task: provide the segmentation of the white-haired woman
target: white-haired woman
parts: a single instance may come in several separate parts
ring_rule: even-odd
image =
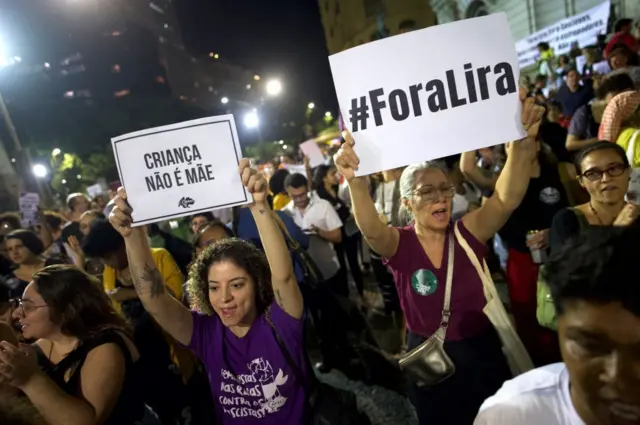
[[[451,222],[452,204],[455,188],[448,178],[446,171],[435,163],[422,163],[407,167],[401,175],[400,189],[403,204],[414,216],[415,224],[402,228],[388,227],[380,220],[364,179],[354,177],[359,161],[353,149],[354,141],[350,134],[345,135],[347,141],[334,158],[339,171],[348,181],[357,224],[373,250],[383,255],[394,275],[408,331],[407,342],[409,350],[415,348],[432,335],[441,324],[449,256],[449,241],[453,241],[454,267],[449,324],[444,349],[453,362],[456,369],[453,375],[435,386],[412,386],[411,399],[417,411],[420,424],[445,424],[460,425],[471,424],[482,402],[494,393],[510,375],[507,362],[502,352],[500,339],[483,312],[486,303],[481,278],[456,237],[451,237],[455,225],[481,262],[485,254],[485,242],[498,231],[521,201],[526,191],[529,180],[527,170],[535,158],[536,153],[534,140],[542,114],[541,108],[534,105],[532,99],[527,99],[523,105],[522,119],[530,137],[507,145],[508,159],[495,188],[495,192],[481,208],[467,214],[455,223]]]

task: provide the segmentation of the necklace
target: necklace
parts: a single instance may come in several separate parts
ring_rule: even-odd
[[[605,226],[605,225],[600,217],[598,213],[590,202],[589,203],[589,207],[590,211],[594,214],[600,225],[601,226]]]

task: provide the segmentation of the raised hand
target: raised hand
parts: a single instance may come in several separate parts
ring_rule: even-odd
[[[123,187],[118,189],[116,196],[113,199],[114,205],[109,216],[109,220],[112,225],[122,236],[126,238],[132,235],[133,229],[131,226],[133,220],[131,216],[132,210],[127,201],[127,195]]]
[[[520,88],[519,95],[522,105],[522,111],[521,118],[525,131],[527,131],[527,136],[535,139],[537,136],[540,124],[543,116],[545,112],[545,108],[535,104],[535,99],[531,97],[527,97],[527,93],[524,88]]]
[[[621,210],[613,224],[615,226],[628,226],[634,223],[640,214],[640,208],[638,205],[631,203],[627,203],[623,209]]]
[[[255,204],[265,204],[267,201],[267,195],[268,185],[263,175],[252,168],[251,168],[249,159],[244,158],[240,162],[238,168],[241,177],[242,183],[247,189],[247,190],[253,197]]]
[[[355,178],[355,172],[358,168],[359,164],[359,159],[353,148],[355,142],[352,136],[348,130],[343,131],[343,135],[345,142],[334,156],[334,162],[339,173],[349,182]]]
[[[537,156],[538,147],[536,139],[541,121],[545,111],[544,107],[535,104],[535,100],[531,97],[527,98],[525,89],[521,88],[519,93],[522,104],[522,112],[521,117],[524,128],[527,132],[527,137],[515,142],[507,143],[506,145],[507,157],[516,149],[521,153],[528,155],[532,160]]]

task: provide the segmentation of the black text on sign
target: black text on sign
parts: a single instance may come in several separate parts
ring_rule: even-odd
[[[475,69],[471,63],[464,64],[464,81],[457,80],[453,70],[446,70],[444,79],[433,79],[425,83],[419,82],[408,87],[395,89],[386,94],[383,88],[372,89],[367,94],[351,99],[351,107],[348,112],[353,132],[366,130],[371,117],[376,126],[383,126],[385,119],[385,115],[396,121],[403,121],[410,117],[419,117],[428,112],[433,113],[470,104],[489,99],[493,96],[503,96],[517,92],[516,79],[511,65],[506,62],[501,62],[493,66],[483,66]],[[389,114],[382,114],[385,109],[389,109]]]

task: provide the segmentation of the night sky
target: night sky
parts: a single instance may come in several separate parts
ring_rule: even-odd
[[[282,80],[284,87],[283,97],[274,104],[283,118],[296,110],[303,111],[309,101],[314,101],[320,113],[329,109],[336,115],[337,103],[329,66],[323,30],[317,0],[184,0],[175,2],[183,30],[185,44],[193,53],[205,55],[213,51],[233,62],[255,71],[265,78],[276,77]]]

